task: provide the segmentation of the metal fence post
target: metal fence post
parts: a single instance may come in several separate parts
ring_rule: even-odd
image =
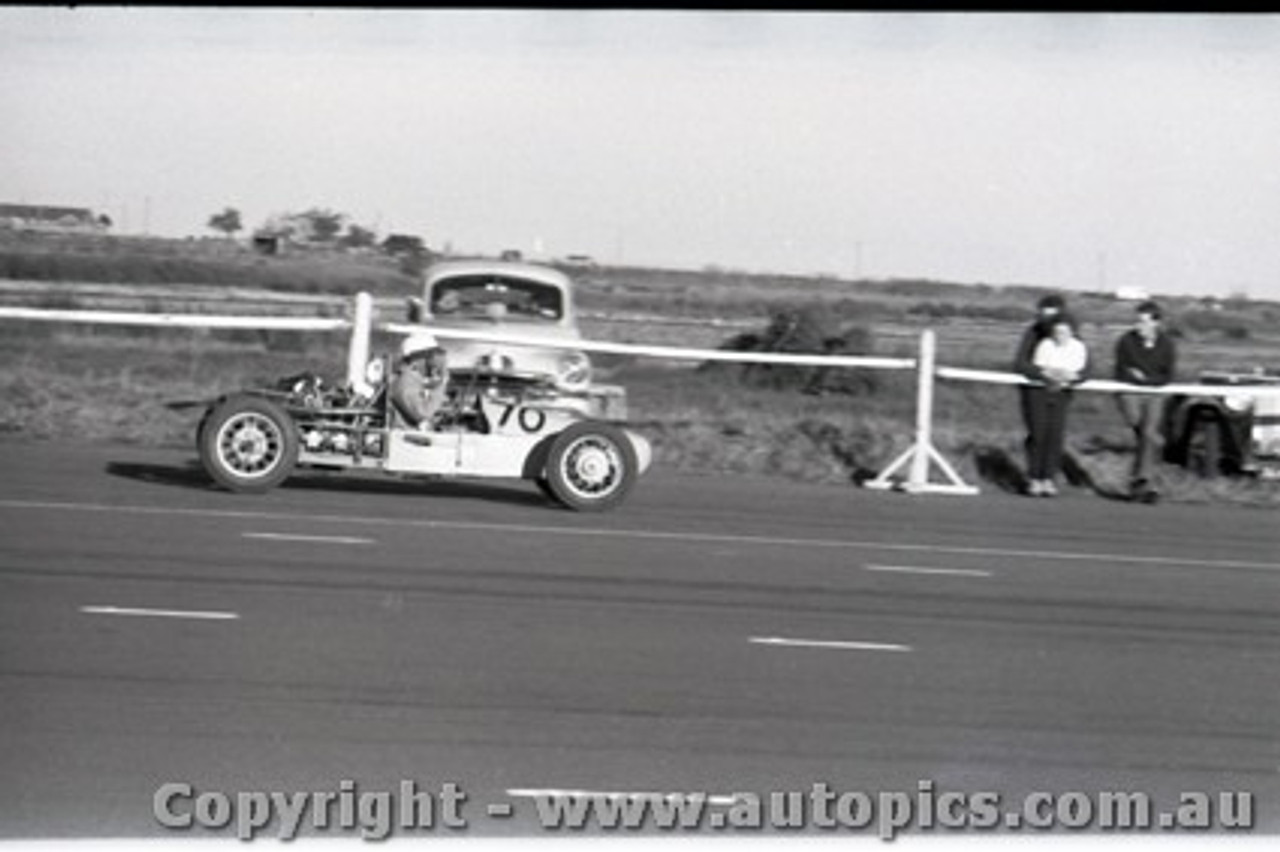
[[[866,487],[880,490],[898,489],[913,493],[937,493],[971,495],[979,493],[979,489],[966,483],[932,444],[933,391],[935,374],[936,336],[933,330],[927,329],[921,334],[917,390],[915,435],[913,445],[896,459],[874,479],[866,483]],[[943,483],[929,482],[929,467],[931,461],[937,464],[949,482]],[[909,473],[905,483],[892,478],[898,470],[909,464]]]
[[[355,296],[353,317],[347,363],[347,385],[359,394],[368,396],[373,394],[365,378],[369,359],[373,311],[373,300],[368,292],[360,292]]]

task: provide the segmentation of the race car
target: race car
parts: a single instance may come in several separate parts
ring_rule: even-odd
[[[547,496],[576,511],[602,511],[619,505],[652,462],[651,446],[644,437],[619,423],[595,419],[565,397],[552,378],[532,377],[474,364],[450,370],[443,405],[430,422],[413,426],[393,401],[391,390],[397,371],[405,369],[404,358],[384,354],[369,361],[363,381],[331,385],[316,373],[296,374],[269,385],[225,395],[209,403],[197,429],[197,446],[203,466],[216,483],[234,492],[261,493],[281,484],[298,468],[371,470],[400,475],[517,478],[533,481]]]

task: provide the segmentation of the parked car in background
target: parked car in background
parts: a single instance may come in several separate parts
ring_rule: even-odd
[[[1250,387],[1280,387],[1280,376],[1259,372],[1252,373],[1205,372],[1198,378],[1202,384],[1229,386],[1221,394],[1173,395],[1166,402],[1163,419],[1164,455],[1166,461],[1184,466],[1205,476],[1224,474],[1280,478],[1280,395],[1256,395],[1249,392]]]
[[[410,299],[409,320],[432,330],[494,330],[509,335],[546,340],[548,346],[442,339],[453,376],[512,388],[517,386],[555,398],[558,404],[597,420],[620,421],[627,417],[625,388],[595,383],[590,356],[570,344],[581,339],[572,279],[564,273],[548,266],[522,262],[483,260],[458,260],[438,263],[426,269],[422,296]]]

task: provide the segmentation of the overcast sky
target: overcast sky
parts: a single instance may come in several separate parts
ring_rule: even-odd
[[[206,234],[209,215],[234,205],[252,228],[274,213],[324,206],[380,232],[420,233],[436,249],[590,254],[605,262],[960,281],[1099,289],[1135,286],[1158,292],[1280,296],[1280,15],[925,14],[498,10],[70,9],[0,8],[0,201],[86,206],[111,215],[120,230],[168,235]]]

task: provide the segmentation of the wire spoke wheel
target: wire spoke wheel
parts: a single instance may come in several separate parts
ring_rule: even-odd
[[[621,484],[623,465],[620,448],[608,438],[600,435],[588,435],[575,440],[566,449],[562,457],[563,475],[567,483],[578,493],[587,497],[598,498],[606,495]]]
[[[225,467],[243,477],[261,477],[269,474],[282,460],[284,440],[279,426],[267,417],[256,412],[245,412],[228,419],[217,432],[217,450],[220,460]]]
[[[231,397],[216,405],[202,423],[198,435],[201,460],[206,470],[217,483],[233,491],[256,493],[266,491],[284,481],[292,471],[296,463],[298,452],[297,430],[291,417],[271,400],[245,394]]]
[[[558,435],[550,451],[546,473],[547,488],[560,502],[571,508],[582,511],[597,511],[611,508],[623,499],[634,483],[638,467],[634,449],[628,436],[618,428],[606,423],[583,422],[572,425]]]

